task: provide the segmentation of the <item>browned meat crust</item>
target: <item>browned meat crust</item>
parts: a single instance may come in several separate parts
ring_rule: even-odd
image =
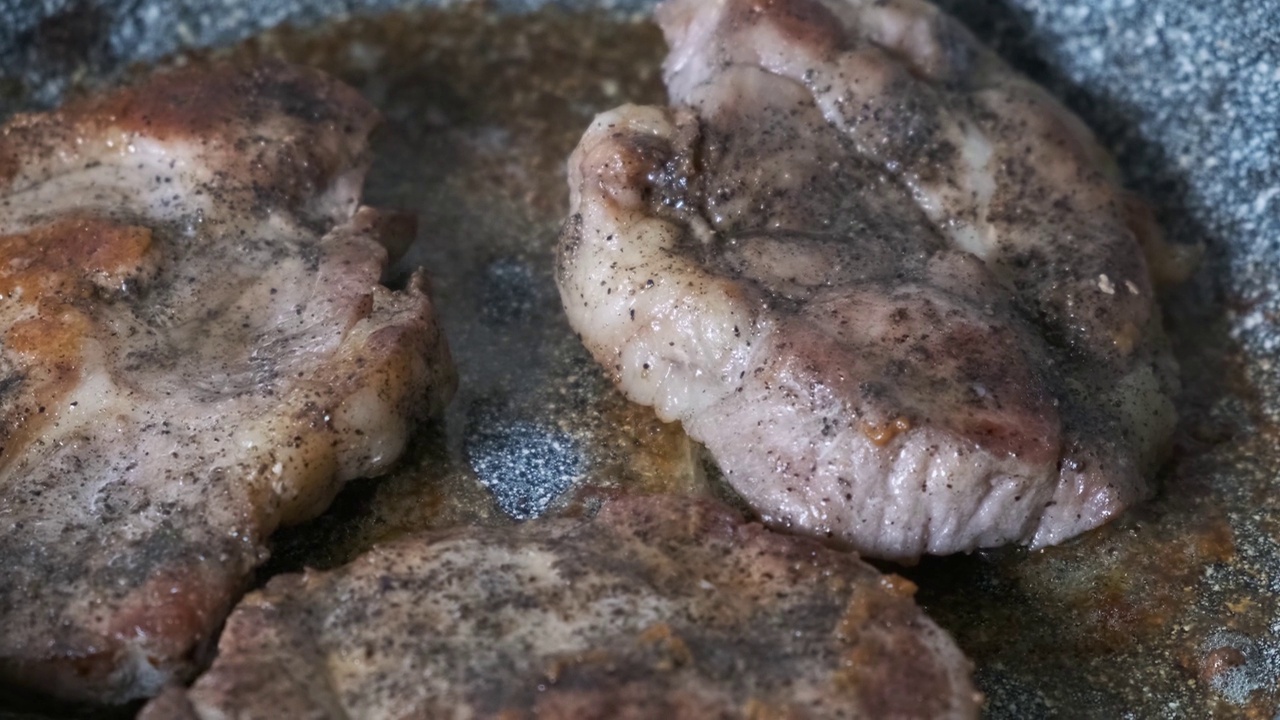
[[[399,455],[413,421],[441,407],[455,386],[451,363],[420,276],[396,293],[380,285],[386,234],[404,226],[357,204],[375,112],[358,94],[315,71],[271,63],[254,69],[199,66],[156,75],[134,86],[71,104],[56,112],[15,117],[0,132],[0,563],[0,680],[74,699],[114,702],[151,695],[172,679],[186,677],[265,553],[264,540],[278,525],[309,518],[325,507],[344,481],[383,470]]]
[[[557,519],[501,529],[468,529],[385,544],[339,570],[277,577],[263,590],[249,595],[229,618],[214,666],[187,691],[173,691],[142,713],[149,720],[177,711],[199,718],[347,717],[632,718],[976,718],[978,699],[969,678],[971,667],[949,638],[914,605],[909,581],[879,573],[852,555],[832,551],[810,540],[773,533],[710,501],[660,496],[614,500],[592,520]]]
[[[920,0],[666,0],[656,14],[671,47],[663,69],[674,108],[622,107],[597,117],[570,160],[571,216],[561,237],[558,282],[570,323],[622,390],[707,445],[731,484],[771,525],[844,541],[866,555],[901,560],[1019,542],[1038,547],[1059,542],[1107,521],[1150,493],[1149,477],[1167,453],[1175,419],[1176,368],[1165,339],[1142,247],[1157,231],[1116,181],[1109,159],[1078,119],[983,48],[956,22]]]

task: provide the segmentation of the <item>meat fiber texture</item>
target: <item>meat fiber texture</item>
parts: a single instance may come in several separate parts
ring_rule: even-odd
[[[625,393],[705,442],[736,491],[772,525],[843,542],[870,556],[899,560],[1011,544],[1050,545],[1102,524],[1150,493],[1149,476],[1165,455],[1175,421],[1176,370],[1161,325],[1147,255],[1160,261],[1166,247],[1146,205],[1122,189],[1107,155],[1079,120],[980,46],[962,26],[927,3],[818,0],[671,2],[656,13],[671,48],[664,69],[673,109],[624,107],[597,118],[570,160],[571,215],[561,239],[558,284],[571,323]]]
[[[509,528],[467,528],[387,543],[337,570],[280,576],[245,598],[228,620],[215,663],[191,688],[169,690],[144,710],[141,718],[505,718],[700,720],[704,718],[976,718],[980,702],[970,680],[971,666],[948,635],[925,616],[910,598],[915,588],[903,578],[883,575],[851,554],[833,551],[812,540],[770,532],[716,502],[666,496],[614,499],[592,519],[537,520]]]
[[[251,69],[197,66],[155,75],[131,87],[72,103],[57,112],[15,116],[0,131],[0,582],[0,680],[72,699],[113,703],[154,694],[167,682],[187,677],[265,554],[264,540],[278,526],[316,516],[347,480],[382,472],[400,455],[414,422],[441,408],[454,389],[453,369],[420,274],[398,292],[378,284],[387,255],[381,242],[412,228],[401,218],[358,205],[367,160],[366,140],[377,114],[356,92],[312,70],[271,63]]]

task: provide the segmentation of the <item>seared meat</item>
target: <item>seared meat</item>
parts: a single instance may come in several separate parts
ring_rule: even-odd
[[[278,525],[307,519],[322,510],[346,480],[380,472],[397,459],[414,419],[440,408],[453,389],[452,366],[420,276],[398,293],[378,285],[387,254],[379,241],[407,224],[357,204],[366,163],[366,137],[377,115],[355,92],[311,70],[269,64],[256,69],[193,68],[157,75],[134,87],[75,103],[58,112],[16,117],[0,130],[0,562],[0,679],[70,698],[114,702],[153,694],[174,677],[184,677],[265,554],[264,540]]]
[[[381,546],[339,570],[278,577],[236,607],[220,640],[217,662],[188,690],[163,694],[141,717],[255,718],[299,717],[436,718],[730,718],[977,717],[969,663],[947,637],[911,601],[912,584],[900,577],[882,576],[855,556],[826,549],[813,540],[773,533],[710,501],[651,495],[611,501],[593,520],[541,520],[503,529],[468,528],[430,537],[409,538]]]
[[[569,162],[572,213],[563,233],[558,281],[571,324],[625,392],[706,443],[735,489],[771,524],[846,542],[866,554],[895,560],[1019,542],[1043,547],[1095,527],[1145,495],[1172,430],[1176,369],[1166,346],[1141,244],[1155,227],[1118,185],[1105,154],[1077,119],[982,48],[954,20],[915,0],[668,0],[657,12],[671,48],[664,70],[675,109],[624,107],[596,118]]]

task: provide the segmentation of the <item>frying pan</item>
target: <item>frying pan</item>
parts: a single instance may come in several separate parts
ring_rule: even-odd
[[[1033,553],[1017,548],[930,560],[900,569],[921,587],[918,599],[974,660],[990,718],[1280,717],[1280,304],[1280,6],[1272,0],[944,0],[943,4],[1016,67],[1051,89],[1090,124],[1112,150],[1129,185],[1150,201],[1173,243],[1206,248],[1198,272],[1164,297],[1165,318],[1183,373],[1182,422],[1156,498],[1110,525],[1065,545]],[[563,194],[560,159],[593,112],[629,100],[660,101],[656,66],[662,51],[653,29],[627,22],[653,5],[643,0],[494,1],[479,9],[446,3],[385,0],[0,0],[0,113],[54,104],[71,89],[119,79],[130,66],[193,50],[213,52],[285,23],[296,29],[251,42],[245,53],[281,54],[324,66],[360,86],[389,116],[368,190],[372,203],[408,205],[422,217],[419,238],[398,267],[427,264],[463,376],[463,390],[446,420],[424,430],[404,467],[388,478],[353,484],[324,516],[280,535],[261,577],[306,566],[331,566],[396,533],[456,522],[506,523],[585,503],[631,482],[648,491],[716,490],[714,471],[680,433],[616,398],[566,331],[550,281],[550,249]],[[530,48],[505,48],[488,30],[454,43],[467,24],[546,24]],[[35,717],[43,701],[1,692],[0,717]],[[491,101],[500,94],[522,98],[524,117],[500,117]],[[428,6],[426,19],[379,24],[382,13]],[[388,162],[408,146],[423,163]],[[55,714],[96,715],[97,709],[55,708]],[[597,82],[592,74],[625,76],[625,84]],[[609,36],[596,45],[571,34]],[[536,136],[539,150],[521,149]]]

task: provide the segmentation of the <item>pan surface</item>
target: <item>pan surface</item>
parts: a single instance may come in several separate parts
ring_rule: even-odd
[[[0,112],[51,105],[72,90],[121,78],[132,63],[156,63],[183,52],[282,57],[323,67],[361,89],[387,116],[366,193],[368,203],[409,208],[420,214],[420,235],[397,269],[426,265],[461,374],[461,389],[445,421],[424,429],[405,464],[389,477],[353,483],[324,517],[281,533],[261,575],[340,564],[377,542],[406,532],[461,523],[496,524],[588,507],[615,491],[724,493],[698,446],[612,390],[566,326],[551,277],[554,238],[568,199],[562,162],[594,113],[628,101],[662,103],[660,34],[643,19],[652,2],[492,2],[485,5],[374,0],[292,0],[267,4],[243,0],[0,0]],[[975,661],[991,718],[1277,717],[1280,712],[1280,265],[1280,5],[1268,0],[1192,4],[1178,0],[947,0],[943,3],[1020,70],[1049,87],[1094,128],[1113,151],[1129,184],[1152,202],[1171,240],[1207,248],[1198,274],[1165,299],[1165,316],[1183,371],[1182,423],[1156,499],[1114,523],[1066,545],[1033,553],[1015,549],[929,560],[901,571],[921,586],[919,601]],[[0,717],[33,718],[40,701],[0,690]]]

